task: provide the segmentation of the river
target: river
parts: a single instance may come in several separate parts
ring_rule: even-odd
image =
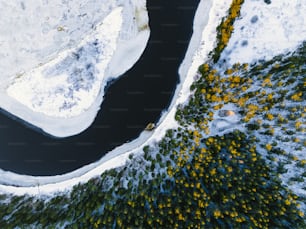
[[[147,6],[149,11],[151,34],[148,45],[140,59],[132,68],[117,80],[108,86],[101,108],[93,124],[85,131],[77,136],[61,139],[52,138],[36,131],[2,113],[0,115],[0,168],[7,171],[30,175],[56,175],[66,173],[98,160],[107,152],[124,143],[137,138],[149,122],[158,122],[161,112],[169,106],[174,92],[179,80],[178,71],[179,66],[184,58],[192,32],[192,25],[194,16],[199,0],[148,0]]]

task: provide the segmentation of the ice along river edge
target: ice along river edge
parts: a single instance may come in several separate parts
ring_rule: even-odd
[[[96,162],[69,173],[63,175],[42,177],[40,176],[25,176],[9,172],[1,171],[0,182],[0,191],[4,193],[12,193],[16,195],[30,194],[31,195],[54,195],[55,193],[65,191],[71,189],[74,185],[88,181],[92,177],[100,175],[104,171],[108,169],[123,166],[129,155],[141,152],[143,147],[159,141],[164,135],[167,129],[176,127],[177,124],[174,118],[177,105],[186,102],[190,94],[190,86],[194,80],[197,72],[198,66],[207,60],[208,54],[213,48],[216,41],[216,28],[222,17],[224,17],[230,5],[230,1],[222,0],[224,1],[201,0],[196,12],[193,29],[194,31],[184,60],[180,67],[179,71],[181,83],[178,86],[168,111],[163,114],[157,125],[157,128],[152,132],[143,132],[138,138],[131,142],[118,147],[107,154],[100,160]]]
[[[133,0],[131,1],[117,1],[116,5],[108,15],[104,18],[102,23],[95,26],[95,29],[84,37],[80,43],[75,47],[59,52],[57,57],[46,63],[39,66],[28,72],[25,72],[21,77],[17,76],[5,81],[0,84],[1,108],[11,113],[20,119],[24,120],[32,126],[34,126],[48,134],[58,137],[66,137],[76,135],[88,128],[94,120],[101,105],[103,99],[105,87],[109,81],[115,79],[132,67],[135,62],[139,59],[145,48],[150,35],[149,23],[145,0]],[[81,71],[84,76],[89,75],[89,79],[93,74],[95,79],[90,84],[89,89],[75,88],[73,82],[70,82],[69,71],[73,74],[76,70]],[[71,105],[69,105],[60,112],[63,102]],[[74,58],[76,55],[81,56],[80,61]],[[126,58],[126,50],[129,50],[129,58]],[[73,81],[78,82],[82,80],[74,79]],[[93,66],[87,70],[87,66]]]

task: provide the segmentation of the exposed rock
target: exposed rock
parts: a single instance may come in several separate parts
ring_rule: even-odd
[[[145,130],[150,131],[151,131],[155,128],[155,124],[154,123],[150,123],[146,126]]]

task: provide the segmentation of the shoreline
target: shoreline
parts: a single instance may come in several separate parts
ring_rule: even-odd
[[[19,88],[30,82],[26,78],[24,82],[20,80],[31,75],[37,85],[40,81],[49,77],[44,75],[44,72],[49,70],[55,67],[63,61],[69,55],[85,45],[91,42],[92,38],[87,35],[78,46],[62,51],[57,57],[43,65],[36,68],[28,72],[20,79],[14,79],[11,85],[5,85],[0,88],[0,93],[2,97],[1,105],[1,109],[6,111],[6,113],[10,113],[9,117],[15,116],[24,125],[30,126],[39,131],[56,138],[68,137],[76,135],[87,129],[94,121],[102,103],[105,92],[105,88],[108,82],[120,77],[121,73],[126,71],[132,67],[135,62],[139,59],[143,52],[149,39],[150,31],[148,24],[148,17],[144,0],[134,0],[133,3],[127,3],[121,6],[114,7],[113,12],[109,13],[99,25],[102,28],[105,24],[107,28],[112,21],[120,17],[120,27],[119,32],[116,29],[119,25],[113,25],[115,31],[106,38],[106,43],[116,33],[118,33],[113,39],[111,46],[114,46],[111,55],[102,56],[103,63],[96,64],[97,69],[101,72],[98,76],[98,81],[93,83],[93,89],[80,96],[81,101],[77,108],[84,111],[79,114],[72,112],[70,116],[64,117],[53,115],[45,115],[50,112],[43,107],[38,109],[38,111],[34,111],[35,104],[28,104],[32,95],[29,92],[30,85],[24,93],[20,94]],[[101,39],[101,45],[104,42],[103,37],[104,31],[97,27],[91,34],[97,39]],[[124,58],[125,52],[128,47],[130,53],[129,58]],[[134,11],[140,11],[140,16],[134,19]],[[33,86],[32,90],[46,90],[43,88]],[[121,66],[118,70],[116,67],[120,60]],[[52,81],[46,81],[45,84],[52,84]],[[96,54],[103,55],[103,52]],[[63,80],[59,77],[58,81]]]
[[[78,183],[84,183],[93,177],[98,176],[106,170],[117,167],[123,166],[130,154],[137,154],[145,145],[149,145],[160,140],[168,129],[178,127],[174,118],[177,105],[186,102],[191,92],[189,88],[192,83],[197,72],[198,66],[207,60],[208,54],[213,48],[216,40],[216,28],[222,18],[228,10],[230,3],[227,1],[217,3],[210,0],[201,0],[198,7],[194,18],[193,33],[186,55],[179,69],[180,78],[180,82],[175,91],[174,96],[168,110],[163,112],[155,130],[152,132],[143,131],[138,138],[128,143],[122,145],[109,152],[100,160],[69,173],[61,175],[45,177],[39,176],[25,176],[7,172],[1,171],[0,191],[6,193],[13,193],[16,195],[28,194],[33,195],[39,194],[50,195],[57,192],[62,192],[71,188]],[[204,20],[202,17],[203,12],[206,12]]]

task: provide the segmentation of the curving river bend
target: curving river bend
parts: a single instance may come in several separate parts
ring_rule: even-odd
[[[12,119],[1,113],[0,118],[0,169],[30,175],[54,175],[66,173],[98,160],[107,152],[124,143],[138,137],[148,123],[158,121],[162,111],[168,107],[179,79],[178,70],[180,64],[184,58],[192,32],[193,19],[199,0],[148,0],[147,6],[149,11],[151,34],[147,48],[138,62],[127,72],[107,89],[100,111],[91,127],[79,135],[63,139],[55,139],[37,132]]]

